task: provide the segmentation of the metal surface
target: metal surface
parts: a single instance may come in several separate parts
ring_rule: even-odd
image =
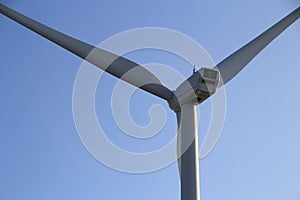
[[[194,102],[190,102],[182,105],[181,108],[181,147],[189,146],[185,152],[181,152],[182,156],[180,160],[180,168],[181,190],[181,200],[200,200],[200,193],[199,170],[198,146],[198,135],[197,112],[197,107]],[[184,148],[181,149],[184,151]]]

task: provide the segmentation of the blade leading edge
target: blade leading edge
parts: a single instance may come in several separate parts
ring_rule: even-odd
[[[93,46],[84,42],[78,40],[44,25],[11,9],[7,7],[0,3],[0,13],[15,21],[47,39],[73,53],[81,58],[86,60],[92,64],[102,69],[116,77],[121,79],[154,95],[166,100],[170,102],[173,95],[173,92],[163,85],[157,77],[143,67],[136,63],[125,58],[112,53]]]
[[[249,62],[275,38],[288,27],[300,17],[300,7],[299,7],[267,30],[254,39],[238,50],[226,58],[218,64],[214,68],[218,69],[223,80],[223,84],[226,84],[228,82],[244,68]]]
[[[181,154],[182,156],[181,148],[181,144],[182,138],[181,140],[182,134],[181,129],[180,125],[181,127],[181,112],[179,111],[180,112],[176,112],[177,124],[178,125],[177,128],[177,156],[178,170],[180,178],[181,176]]]

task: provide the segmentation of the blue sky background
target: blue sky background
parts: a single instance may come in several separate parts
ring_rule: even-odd
[[[0,79],[0,199],[14,200],[19,199],[92,199],[180,199],[180,187],[176,163],[157,172],[137,175],[118,172],[101,164],[88,153],[78,137],[73,120],[72,111],[72,93],[75,77],[82,61],[77,57],[8,19],[0,15],[0,55],[1,60]],[[221,138],[211,154],[200,162],[201,174],[201,197],[205,200],[228,199],[244,200],[261,199],[281,199],[300,200],[300,142],[299,89],[300,23],[296,22],[282,34],[260,54],[236,78],[226,85],[227,97],[227,117]],[[136,0],[122,1],[98,1],[94,0],[80,1],[63,0],[57,1],[32,1],[1,1],[6,5],[63,32],[95,45],[112,35],[125,30],[141,27],[154,26],[174,29],[190,36],[203,45],[217,63],[293,10],[299,6],[299,2],[290,0],[240,1],[235,0],[219,1],[140,1]],[[151,141],[129,141],[115,126],[109,116],[104,115],[109,111],[110,90],[117,80],[107,75],[103,81],[106,88],[98,88],[97,107],[100,121],[106,120],[104,125],[113,141],[126,149],[138,151],[146,151],[162,144],[175,135],[175,117],[169,112],[169,118],[161,141],[158,137]],[[127,57],[139,63],[158,62],[170,65],[188,77],[191,73],[191,66],[182,67],[183,63],[162,53],[145,51],[131,54]],[[147,110],[153,103],[162,103],[158,99],[140,91],[132,102],[132,115],[141,124],[148,123]],[[210,106],[208,102],[200,106],[200,139],[208,123]]]

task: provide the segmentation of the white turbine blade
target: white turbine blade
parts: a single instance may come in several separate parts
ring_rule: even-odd
[[[216,67],[220,72],[224,85],[229,81],[243,69],[251,60],[275,38],[288,27],[300,17],[300,6],[298,8],[285,17],[270,28],[251,41],[241,48],[229,56],[219,63]]]
[[[178,165],[179,176],[181,177],[181,153],[182,155],[181,148],[181,142],[182,138],[181,140],[182,135],[181,128],[181,112],[176,112],[177,124],[178,124],[177,131],[177,159],[178,157],[177,161]]]
[[[62,47],[83,59],[102,69],[116,77],[121,79],[150,93],[155,95],[170,102],[173,95],[173,92],[167,88],[161,83],[157,77],[143,67],[136,63],[125,58],[112,53],[93,46],[78,40],[44,25],[11,9],[7,7],[0,3],[0,12],[4,15],[42,36],[56,44]]]

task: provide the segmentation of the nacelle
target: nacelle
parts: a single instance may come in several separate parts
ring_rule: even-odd
[[[220,81],[220,74],[218,70],[209,68],[201,68],[201,69],[186,80],[181,84],[179,86],[175,91],[175,95],[179,104],[181,105],[190,102],[195,102],[195,104],[199,104],[213,94],[216,90]]]

